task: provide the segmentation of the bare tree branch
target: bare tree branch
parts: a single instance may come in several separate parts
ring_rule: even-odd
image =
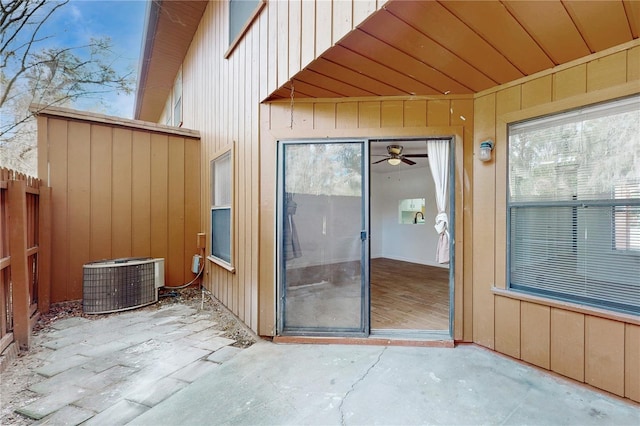
[[[69,106],[81,99],[96,99],[100,101],[108,93],[132,93],[134,84],[134,71],[117,72],[116,67],[117,59],[111,49],[111,40],[105,37],[92,39],[86,44],[75,46],[55,46],[55,35],[44,34],[44,25],[54,14],[67,4],[70,0],[0,0],[0,164],[11,160],[13,167],[33,163],[36,142],[34,114],[38,112],[29,109],[29,104],[36,103],[46,106]],[[34,170],[21,170],[33,175]]]

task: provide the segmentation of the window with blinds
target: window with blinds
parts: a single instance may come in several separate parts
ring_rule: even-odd
[[[634,96],[558,114],[509,125],[507,217],[508,247],[508,286],[512,289],[571,302],[640,315],[640,96]]]
[[[231,151],[228,151],[211,161],[211,198],[212,202],[211,209],[211,256],[220,260],[230,265],[232,260],[231,256],[232,216],[232,195],[233,187],[232,160]]]

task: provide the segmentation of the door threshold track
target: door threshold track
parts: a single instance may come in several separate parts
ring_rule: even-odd
[[[417,334],[409,334],[404,331],[400,334],[396,329],[391,333],[386,333],[388,330],[377,330],[368,337],[308,336],[274,336],[272,341],[275,343],[290,344],[331,344],[354,345],[393,346],[428,347],[453,348],[455,346],[454,341],[446,332],[436,333],[430,332],[428,339],[426,335],[427,332],[421,332],[419,337]],[[379,334],[377,334],[384,331],[385,333]]]

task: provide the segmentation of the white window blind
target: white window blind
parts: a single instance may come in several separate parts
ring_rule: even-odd
[[[626,98],[509,126],[508,239],[508,275],[510,288],[583,304],[632,313],[640,314],[640,96]]]

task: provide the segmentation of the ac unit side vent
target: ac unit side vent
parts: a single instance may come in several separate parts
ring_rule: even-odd
[[[158,301],[158,288],[156,283],[164,280],[164,276],[160,277],[157,275],[164,274],[164,268],[158,268],[159,263],[163,265],[163,259],[142,258],[126,258],[88,263],[83,266],[83,312],[90,314],[100,314],[116,312],[137,308],[154,303]]]

